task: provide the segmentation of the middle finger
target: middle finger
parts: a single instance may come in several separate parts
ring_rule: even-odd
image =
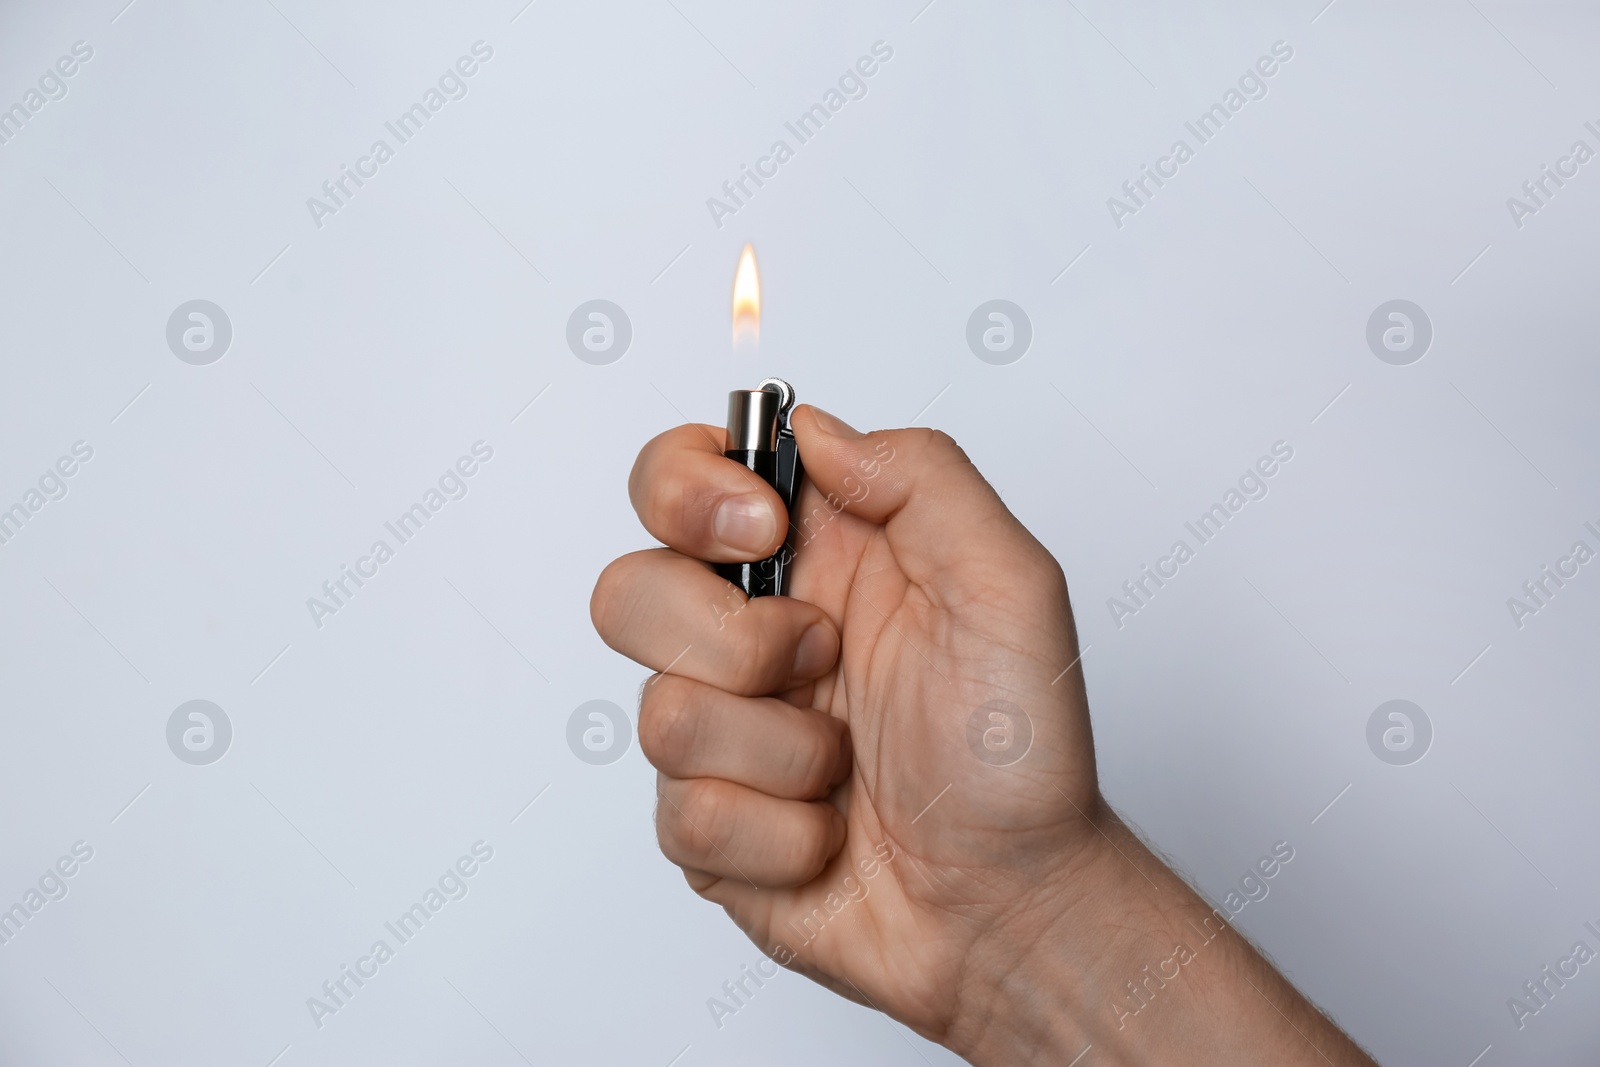
[[[613,562],[601,573],[590,604],[595,628],[610,647],[655,671],[683,675],[735,694],[762,695],[782,691],[819,678],[833,667],[839,648],[838,632],[822,609],[799,599],[775,596],[746,600],[741,592],[702,563],[665,548],[631,553]]]

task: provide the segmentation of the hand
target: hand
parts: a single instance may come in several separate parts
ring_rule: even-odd
[[[1082,672],[1065,580],[1056,560],[1019,524],[949,436],[921,428],[861,434],[815,408],[800,406],[792,420],[809,480],[792,516],[758,476],[722,456],[720,428],[689,425],[666,432],[645,446],[630,477],[630,497],[645,527],[668,547],[625,555],[602,572],[590,606],[596,628],[610,646],[659,673],[644,685],[638,725],[642,749],[659,771],[657,827],[661,849],[773,959],[982,1063],[1066,1062],[1089,1041],[1101,1042],[1101,1062],[1171,1062],[1282,1063],[1367,1062],[1115,818],[1099,797]],[[792,524],[797,554],[790,597],[746,598],[704,563],[763,559],[778,550]],[[1187,984],[1159,982],[1165,1024],[1128,1025],[1152,1005],[1131,991],[1142,966],[1169,958],[1179,938],[1198,946]]]
[[[793,517],[798,553],[791,596],[749,602],[701,562],[764,558],[781,546],[786,523],[781,501],[757,476],[721,456],[721,429],[687,425],[661,435],[643,450],[629,483],[633,502],[646,528],[669,547],[618,559],[600,578],[591,608],[596,626],[611,647],[663,673],[646,684],[640,711],[640,745],[661,773],[657,822],[662,849],[701,895],[722,905],[759,946],[846,996],[878,1006],[934,1039],[943,1037],[957,1014],[964,965],[974,944],[1025,909],[1031,897],[1078,854],[1097,803],[1093,751],[1064,575],[1052,556],[1018,523],[954,442],[940,432],[907,429],[864,436],[814,408],[800,407],[792,418],[809,479]],[[969,720],[979,744],[1031,743],[1026,752],[998,752],[986,763],[969,746]],[[1020,708],[993,722],[981,707],[995,700]]]

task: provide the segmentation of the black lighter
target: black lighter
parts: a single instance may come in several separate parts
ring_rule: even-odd
[[[795,400],[793,388],[780,378],[766,378],[756,390],[734,390],[729,395],[725,456],[746,466],[774,488],[782,500],[787,514],[792,514],[804,474],[795,438],[789,424],[789,415]],[[787,595],[794,556],[792,541],[794,526],[791,520],[784,545],[773,556],[757,562],[715,564],[715,573],[739,587],[748,597]]]

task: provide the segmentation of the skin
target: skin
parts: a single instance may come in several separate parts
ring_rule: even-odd
[[[640,746],[659,772],[656,823],[660,847],[701,897],[720,905],[763,952],[844,996],[880,1010],[977,1064],[1067,1063],[1093,1045],[1093,1064],[1368,1065],[1371,1061],[1135,836],[1100,797],[1078,643],[1063,572],[1049,552],[1014,518],[956,444],[939,431],[908,429],[861,434],[816,408],[800,406],[791,419],[809,478],[793,517],[759,477],[721,456],[722,429],[691,424],[665,432],[642,449],[628,487],[643,526],[666,546],[620,557],[601,574],[590,605],[595,628],[611,647],[657,672],[642,688]],[[791,597],[746,598],[705,563],[760,560],[778,550],[792,521],[797,549]]]

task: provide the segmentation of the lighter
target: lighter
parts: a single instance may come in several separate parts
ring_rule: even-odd
[[[724,455],[744,465],[774,488],[782,500],[787,513],[792,514],[804,475],[795,437],[788,423],[795,397],[792,387],[781,379],[767,378],[754,390],[736,390],[729,393],[727,432]],[[715,564],[716,573],[740,588],[749,597],[787,595],[794,558],[791,520],[785,542],[775,555],[757,562]]]

